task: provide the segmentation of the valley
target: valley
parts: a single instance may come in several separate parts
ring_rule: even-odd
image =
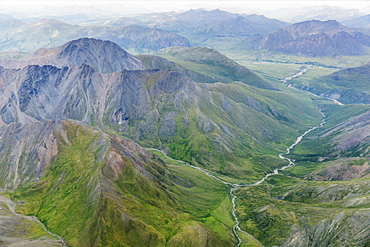
[[[232,204],[232,212],[231,212],[235,222],[235,225],[233,225],[233,232],[236,237],[238,241],[236,247],[247,246],[243,241],[239,234],[240,233],[247,235],[248,239],[248,246],[253,244],[254,245],[263,246],[263,244],[256,239],[250,234],[240,228],[240,221],[237,215],[237,203],[238,197],[234,194],[234,190],[245,187],[250,187],[257,186],[261,184],[267,179],[272,176],[281,174],[278,172],[292,167],[296,165],[293,160],[284,156],[289,154],[292,149],[301,142],[302,138],[304,138],[307,134],[316,129],[323,126],[325,122],[325,114],[319,109],[318,109],[322,115],[323,119],[319,125],[311,128],[298,137],[296,141],[291,145],[287,148],[285,153],[280,153],[278,157],[289,162],[289,164],[280,168],[276,168],[273,172],[266,175],[260,180],[252,184],[243,184],[231,183],[226,181],[222,179],[222,175],[197,167],[190,164],[186,162],[174,159],[167,156],[163,151],[155,149],[148,149],[150,150],[159,152],[167,159],[183,164],[185,164],[194,169],[198,170],[202,172],[206,175],[226,185],[230,186],[229,192]],[[284,79],[283,83],[301,75],[308,70],[309,67],[297,73]]]
[[[291,18],[272,19],[283,14],[269,12],[270,18],[253,11],[241,10],[230,12],[223,9],[188,9],[156,13],[150,10],[128,15],[116,12],[125,8],[118,4],[108,12],[87,7],[84,14],[68,15],[47,13],[44,17],[0,14],[0,165],[0,246],[134,246],[167,247],[332,246],[368,246],[370,242],[370,100],[370,39],[366,25],[368,19],[358,11],[326,7],[318,8],[292,9]],[[300,13],[321,18],[311,20],[299,17]]]

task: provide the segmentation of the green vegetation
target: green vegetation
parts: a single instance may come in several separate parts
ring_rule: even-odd
[[[179,47],[165,48],[159,52],[164,58],[181,65],[189,69],[208,76],[213,76],[221,82],[229,83],[235,81],[241,81],[249,85],[261,88],[273,88],[268,83],[246,68],[238,64],[215,50],[204,47],[191,48]]]
[[[58,240],[57,238],[44,231],[41,225],[29,219],[11,213],[6,204],[1,201],[0,204],[0,228],[1,234],[0,241],[0,245],[7,246],[12,243],[23,244],[32,242],[40,245],[45,244],[49,244],[50,247],[54,240]],[[6,197],[6,194],[2,194],[2,196]]]
[[[38,181],[20,186],[11,196],[14,201],[24,201],[16,207],[18,212],[28,215],[35,215],[52,231],[64,237],[69,246],[110,246],[114,245],[127,246],[163,246],[167,243],[172,246],[185,244],[187,246],[198,246],[208,242],[213,246],[230,246],[234,241],[230,228],[233,222],[230,211],[231,206],[227,187],[202,173],[183,164],[177,164],[172,161],[167,167],[159,158],[144,151],[131,151],[132,144],[114,137],[108,137],[100,132],[68,122],[63,122],[63,129],[56,133],[59,151],[57,156],[46,170],[44,176]]]
[[[370,75],[370,67],[368,64],[363,66],[341,70],[327,75],[323,74],[317,74],[313,76],[307,78],[303,78],[293,80],[293,84],[299,87],[304,86],[311,91],[317,94],[323,94],[330,97],[335,98],[344,103],[363,103],[368,104],[370,101],[369,97],[370,91],[368,88],[368,79]]]
[[[242,222],[241,227],[261,241],[265,245],[269,246],[276,245],[287,245],[287,243],[296,245],[313,244],[325,245],[334,244],[341,244],[343,240],[347,241],[348,246],[361,243],[360,246],[366,246],[366,234],[360,234],[356,235],[358,227],[363,227],[367,228],[366,224],[370,220],[366,216],[366,210],[369,205],[369,196],[364,197],[362,193],[367,193],[369,188],[369,180],[334,182],[313,182],[302,181],[279,175],[271,177],[266,183],[254,187],[240,188],[237,192],[239,202],[238,213]],[[362,217],[363,222],[357,222],[357,217]],[[349,206],[357,203],[358,207]],[[338,233],[345,231],[344,236]]]
[[[284,54],[269,50],[252,51],[240,50],[240,48],[229,49],[225,46],[225,50],[222,46],[216,48],[216,49],[232,59],[240,63],[244,60],[244,63],[256,63],[263,62],[283,64],[289,65],[290,64],[310,64],[321,67],[334,68],[348,68],[360,66],[365,64],[370,61],[370,55],[356,56],[327,57],[311,57],[290,55]]]

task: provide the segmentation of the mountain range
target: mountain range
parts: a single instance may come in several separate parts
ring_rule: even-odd
[[[266,33],[277,30],[288,25],[286,23],[260,15],[242,15],[228,12],[217,9],[209,11],[201,9],[195,9],[182,12],[175,12],[148,14],[135,16],[128,18],[126,17],[117,19],[106,23],[107,25],[120,26],[134,23],[152,28],[156,28],[181,34],[186,36],[186,34],[199,35],[210,37],[214,36],[229,37],[240,37]]]
[[[334,20],[326,21],[321,21],[311,20],[313,21],[308,21],[297,23],[266,35],[259,35],[248,38],[240,44],[244,49],[257,50],[268,49],[289,54],[318,57],[323,56],[353,56],[367,54],[370,44],[370,37],[362,33],[344,26]]]
[[[81,26],[68,24],[58,20],[52,19],[43,19],[34,23],[22,25],[16,28],[10,29],[0,34],[0,48],[3,50],[33,51],[40,48],[48,48],[62,45],[71,40],[86,37],[91,37],[107,39],[112,41],[124,48],[135,52],[148,53],[170,46],[189,46],[190,44],[186,38],[177,34],[157,29],[153,29],[134,25],[122,27],[92,26]]]
[[[176,71],[163,68],[144,69],[148,66],[147,57],[134,57],[112,42],[83,38],[53,49],[36,51],[27,61],[1,61],[9,67],[0,69],[1,91],[0,114],[1,118],[0,145],[1,158],[4,165],[1,169],[2,187],[14,191],[12,199],[19,202],[18,209],[20,213],[35,215],[51,230],[66,239],[68,245],[75,246],[110,245],[114,243],[131,246],[138,245],[148,246],[179,245],[231,246],[236,242],[231,231],[232,225],[228,211],[218,209],[230,195],[223,184],[184,164],[172,167],[164,164],[162,160],[125,138],[129,138],[145,146],[163,148],[174,157],[237,179],[254,181],[266,171],[273,170],[276,165],[283,166],[285,162],[269,154],[282,149],[302,128],[301,121],[315,121],[317,112],[308,99],[287,95],[281,91],[264,89],[248,85],[248,81],[228,83],[198,83]],[[221,55],[208,49],[210,55],[223,58],[225,64],[237,69],[236,65]],[[203,53],[195,50],[192,61],[206,61]],[[191,70],[159,57],[160,61],[189,72]],[[259,78],[248,70],[244,70],[252,78]],[[295,109],[286,113],[280,109]],[[113,134],[103,133],[101,129]],[[222,67],[222,60],[217,66]],[[296,111],[301,113],[297,118]]]
[[[370,42],[369,37],[336,21],[308,21],[291,25],[257,15],[241,15],[218,10],[209,11],[199,10],[149,14],[125,17],[102,25],[79,26],[48,19],[29,24],[5,24],[9,16],[4,16],[4,25],[11,28],[2,32],[0,42],[5,48],[33,52],[14,52],[16,59],[0,58],[0,246],[34,245],[91,246],[309,246],[369,246],[370,165],[370,115],[368,82],[370,67],[365,63]],[[267,51],[284,59],[276,61],[254,61],[253,57]],[[316,67],[317,61],[325,63],[327,67]],[[195,43],[209,45],[205,47],[194,47]],[[241,47],[234,45],[246,38]],[[331,65],[347,66],[340,70]],[[208,47],[224,47],[220,51]]]

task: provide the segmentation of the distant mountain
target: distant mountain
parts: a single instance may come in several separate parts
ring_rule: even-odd
[[[344,23],[348,26],[359,28],[365,28],[370,26],[370,15],[365,15],[363,16],[359,16],[361,17],[354,18],[345,22]]]
[[[44,19],[35,23],[23,25],[19,27],[0,34],[0,49],[5,50],[13,50],[32,51],[41,48],[48,48],[61,45],[71,40],[86,37],[91,37],[108,39],[118,44],[125,49],[135,52],[152,52],[170,46],[190,46],[189,42],[186,38],[176,34],[158,29],[154,29],[132,25],[124,27],[90,26],[81,26],[68,24],[54,19]]]
[[[179,33],[183,35],[189,34],[198,35],[235,37],[244,36],[248,36],[258,34],[263,34],[280,29],[288,25],[286,23],[273,19],[262,16],[254,15],[242,15],[219,10],[219,9],[209,11],[201,9],[196,9],[183,12],[172,12],[166,13],[148,14],[136,17],[138,22],[140,20],[141,24],[152,28],[156,28]],[[109,22],[106,24],[115,26],[120,25],[126,25],[131,23],[135,20],[132,18],[120,18]]]
[[[322,56],[358,55],[367,53],[370,43],[370,37],[353,29],[348,28],[333,20],[329,21],[320,21],[315,20],[311,21],[301,22],[282,29],[278,31],[264,35],[259,35],[249,38],[248,38],[241,43],[242,48],[254,50],[268,49],[289,54],[309,56],[317,57]]]
[[[347,26],[356,28],[368,34],[370,33],[370,15],[366,15],[362,16],[349,20],[343,23]]]
[[[0,13],[0,31],[4,31],[19,27],[25,24],[27,24],[26,23],[19,20],[9,15],[4,14]]]

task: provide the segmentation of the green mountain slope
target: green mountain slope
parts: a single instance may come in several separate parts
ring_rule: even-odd
[[[273,87],[265,81],[249,70],[216,51],[205,47],[188,48],[176,47],[171,47],[173,48],[163,49],[157,53],[164,56],[164,57],[185,67],[205,75],[212,76],[221,82],[229,83],[233,81],[241,81],[247,84],[258,87],[263,88],[273,89]]]
[[[366,65],[358,67],[345,69],[333,73],[329,75],[318,77],[313,78],[305,85],[304,89],[313,92],[313,93],[336,99],[344,103],[361,103],[368,104],[370,101],[369,93],[370,93],[368,85],[368,79],[370,75],[370,65],[366,64]],[[295,80],[292,82],[298,86],[301,86],[302,82],[299,80]]]
[[[235,192],[238,196],[239,200],[238,214],[241,220],[241,228],[252,234],[264,244],[268,246],[276,245],[281,246],[336,246],[368,246],[370,239],[368,232],[368,226],[370,221],[369,206],[369,146],[368,118],[370,109],[368,105],[354,105],[340,106],[328,101],[318,101],[319,106],[327,116],[325,125],[309,133],[291,152],[288,157],[292,158],[297,165],[281,172],[285,175],[278,175],[268,178],[265,183],[257,186],[239,189]]]
[[[37,160],[52,149],[53,157],[43,168],[41,177],[33,176],[31,182],[19,186],[11,195],[16,202],[22,201],[17,208],[18,212],[37,216],[50,230],[64,237],[69,246],[166,246],[231,246],[235,240],[231,233],[232,220],[230,214],[229,195],[224,185],[187,166],[178,164],[167,165],[160,159],[136,144],[75,123],[64,121],[60,122],[38,123],[24,128],[20,126],[13,126],[14,133],[4,130],[0,134],[10,133],[20,138],[29,127],[35,130],[45,130],[29,138],[30,142],[36,142]],[[23,161],[18,163],[14,162],[8,167],[10,173],[15,165],[33,170],[35,164],[25,163],[35,152],[22,153]],[[20,173],[17,179],[21,180],[30,175]],[[43,138],[49,138],[52,142],[44,142]]]

